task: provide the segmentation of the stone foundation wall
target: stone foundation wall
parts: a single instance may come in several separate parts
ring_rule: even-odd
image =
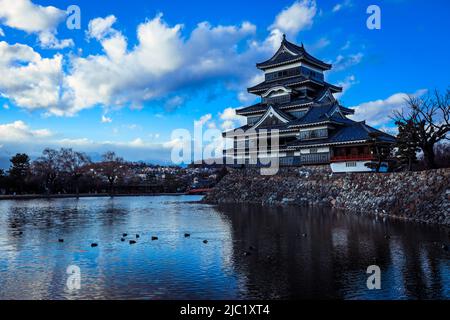
[[[381,174],[369,173],[332,174],[328,165],[314,167],[290,168],[282,168],[278,174],[273,176],[261,176],[258,169],[230,169],[230,173],[217,185],[213,191],[205,197],[204,201],[208,203],[256,203],[264,205],[323,205],[337,208],[360,214],[370,214],[385,215],[408,220],[450,226],[450,169],[443,169],[418,172],[408,172]]]

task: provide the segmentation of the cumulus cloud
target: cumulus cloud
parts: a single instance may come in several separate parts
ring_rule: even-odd
[[[335,60],[331,62],[333,64],[333,68],[332,71],[341,71],[349,68],[360,63],[364,56],[364,54],[360,52],[355,54],[350,54],[346,56],[342,55],[341,54],[337,56]]]
[[[88,27],[87,34],[88,38],[93,38],[99,40],[101,40],[112,33],[116,32],[115,31],[112,27],[114,23],[115,23],[117,19],[114,15],[110,15],[105,18],[96,18],[90,21],[88,25]]]
[[[263,51],[272,51],[277,50],[282,39],[282,35],[285,34],[294,39],[300,31],[310,28],[312,25],[317,12],[317,6],[315,0],[303,0],[301,1],[296,1],[290,6],[285,8],[276,16],[274,21],[268,29],[271,32],[262,44],[256,43]]]
[[[105,116],[107,115],[102,115],[101,119],[101,123],[112,123],[112,118]]]
[[[117,18],[112,15],[91,20],[86,31],[87,38],[93,41],[98,41],[102,49],[99,53],[85,55],[81,52],[67,55],[56,54],[52,57],[43,57],[29,46],[19,44],[13,45],[0,41],[0,72],[8,75],[0,80],[0,93],[18,106],[30,110],[42,109],[47,114],[62,116],[72,116],[82,110],[100,106],[116,108],[125,107],[140,109],[149,101],[158,101],[162,100],[167,110],[172,110],[184,103],[186,98],[198,89],[219,81],[225,84],[227,89],[237,91],[242,102],[250,102],[255,98],[242,91],[242,87],[250,86],[261,80],[261,73],[254,68],[254,62],[265,58],[273,52],[273,45],[279,46],[282,32],[297,32],[310,26],[317,10],[315,1],[306,0],[295,2],[279,14],[270,28],[271,34],[262,42],[252,40],[256,33],[256,26],[247,21],[237,25],[220,25],[214,26],[207,22],[201,22],[187,35],[182,35],[183,24],[168,25],[160,14],[139,24],[136,29],[136,43],[132,46],[123,33],[115,28]],[[49,30],[55,30],[58,22],[58,8],[37,6],[28,1],[16,3],[26,3],[41,13],[40,23],[33,27],[8,18],[10,24],[28,31],[43,34]]]
[[[235,128],[246,124],[246,118],[238,115],[236,113],[236,109],[234,108],[228,107],[230,108],[226,108],[223,112],[219,113],[219,116],[222,121],[221,128],[225,130],[227,130]]]
[[[271,25],[270,30],[278,30],[291,36],[295,36],[299,31],[306,29],[312,26],[314,18],[317,12],[317,8],[315,0],[303,0],[294,2],[291,6],[286,8],[277,15],[273,24]]]
[[[23,121],[19,120],[9,123],[0,124],[0,141],[1,151],[0,155],[8,157],[18,152],[22,152],[26,151],[32,158],[40,155],[45,148],[53,148],[57,149],[62,147],[71,148],[98,156],[100,154],[110,150],[116,151],[119,155],[126,155],[127,160],[137,161],[140,160],[162,163],[169,163],[170,155],[173,144],[171,141],[154,142],[138,137],[130,140],[122,141],[96,141],[85,137],[75,138],[70,138],[62,137],[60,133],[55,133],[47,129],[35,129],[31,127]],[[155,138],[159,138],[159,134],[155,134]]]
[[[0,36],[3,36],[4,38],[5,34],[2,28],[0,28]]]
[[[62,88],[63,73],[62,68],[62,55],[56,54],[51,58],[43,58],[29,46],[18,44],[10,45],[4,41],[0,41],[0,75],[0,93],[4,96],[8,98],[18,106],[31,110],[43,108],[54,114],[62,114],[61,105],[61,99],[60,95]]]
[[[88,33],[91,38],[99,39],[104,53],[85,57],[74,57],[71,62],[71,69],[65,80],[67,95],[72,101],[70,112],[74,113],[96,105],[141,105],[146,101],[163,97],[169,93],[214,79],[239,76],[243,74],[241,67],[248,63],[245,53],[241,54],[237,52],[237,43],[255,33],[255,26],[245,21],[239,26],[211,26],[208,22],[199,23],[186,40],[181,35],[182,25],[169,26],[162,18],[162,14],[158,14],[155,18],[140,24],[137,29],[138,44],[131,49],[128,48],[128,42],[121,32],[112,27],[116,19],[112,16],[102,19],[95,19],[95,23],[91,21]],[[182,104],[185,100],[177,94],[166,102],[166,107],[173,109]]]
[[[20,44],[11,45],[5,42],[0,42],[0,71],[8,76],[0,79],[0,93],[19,106],[30,110],[43,109],[49,114],[71,116],[82,110],[97,106],[141,108],[146,101],[165,98],[168,93],[202,86],[212,81],[224,80],[235,84],[246,81],[253,73],[254,54],[251,50],[238,51],[238,43],[255,34],[256,27],[247,21],[238,26],[213,26],[206,22],[199,23],[187,39],[181,35],[182,24],[170,26],[162,18],[162,13],[157,16],[140,24],[137,28],[137,44],[129,48],[128,41],[122,33],[114,28],[116,18],[112,16],[92,20],[89,24],[87,36],[99,42],[104,52],[87,56],[69,55],[64,58],[60,53],[50,58],[44,58],[29,46]],[[181,95],[176,95],[167,101],[167,107],[173,109],[184,102]],[[63,68],[63,62],[67,64],[67,68]]]
[[[70,39],[58,40],[56,37],[58,25],[66,18],[66,12],[55,7],[51,6],[46,6],[37,5],[28,0],[0,0],[0,23],[12,28],[24,31],[30,34],[36,34],[43,48],[60,49],[73,45],[73,41]]]
[[[355,114],[352,118],[358,121],[366,120],[370,124],[376,126],[381,126],[386,125],[391,121],[390,117],[392,116],[394,111],[399,111],[405,106],[405,102],[409,94],[405,93],[396,93],[385,99],[382,99],[366,102],[356,106],[350,107],[355,110]],[[410,95],[415,96],[420,96],[424,95],[428,91],[425,89],[421,89]]]
[[[34,138],[39,140],[43,138],[48,138],[53,134],[47,129],[43,129],[33,130],[26,124],[22,121],[15,121],[15,122],[4,124],[0,124],[0,141],[5,142],[33,142]]]

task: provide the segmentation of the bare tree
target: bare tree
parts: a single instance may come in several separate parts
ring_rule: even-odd
[[[61,170],[73,181],[75,185],[75,191],[78,198],[79,192],[79,180],[83,175],[87,167],[91,162],[90,158],[84,153],[73,151],[72,149],[68,149],[62,148],[59,153],[59,162],[61,166]]]
[[[119,179],[122,175],[125,170],[125,162],[123,158],[119,157],[113,151],[107,151],[102,157],[102,162],[97,164],[100,172],[108,181],[110,189],[110,194],[113,195],[114,193],[114,185]]]
[[[60,171],[59,155],[58,151],[53,149],[48,148],[43,151],[42,156],[37,159],[33,162],[33,169],[34,173],[43,178],[44,186],[48,193],[53,193],[55,189],[55,183],[60,174],[61,169]]]
[[[441,94],[436,90],[433,95],[429,95],[425,97],[416,97],[410,96],[407,100],[407,111],[403,110],[398,112],[394,112],[394,119],[397,124],[409,128],[411,138],[416,142],[418,147],[423,151],[425,163],[428,169],[436,168],[435,155],[435,145],[439,142],[448,139],[448,134],[450,130],[450,91],[448,88],[445,94]]]

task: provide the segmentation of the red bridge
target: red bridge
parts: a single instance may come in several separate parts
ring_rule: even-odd
[[[210,188],[205,188],[203,189],[193,189],[186,192],[187,195],[200,195],[208,193],[212,191],[214,189]]]

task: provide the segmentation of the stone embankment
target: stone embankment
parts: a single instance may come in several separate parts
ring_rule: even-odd
[[[263,176],[258,169],[230,169],[230,173],[205,197],[204,201],[208,203],[255,203],[265,205],[322,205],[336,208],[359,214],[374,214],[384,216],[389,216],[412,221],[450,226],[450,169],[442,169],[418,172],[383,173],[364,173],[332,174],[328,166],[315,166],[317,167],[283,168],[275,176]]]

